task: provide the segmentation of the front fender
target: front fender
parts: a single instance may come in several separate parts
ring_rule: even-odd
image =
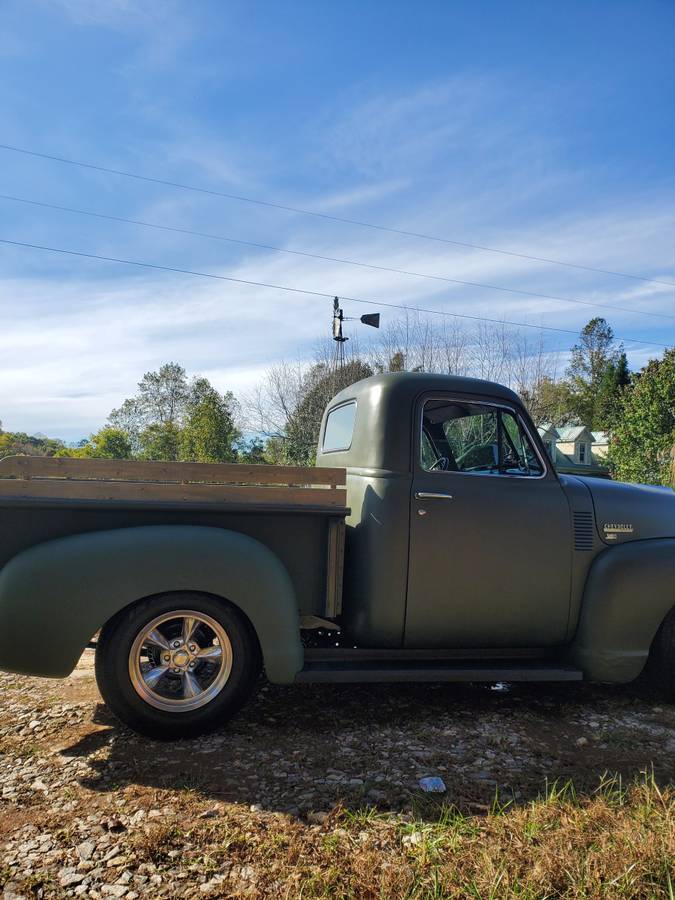
[[[638,677],[645,665],[652,642],[661,623],[675,603],[675,538],[631,542],[604,551],[593,563],[585,588],[579,625],[571,649],[572,660],[591,681],[626,682]]]
[[[25,550],[9,561],[0,572],[0,668],[21,673],[61,678],[72,672],[82,651],[95,632],[120,609],[146,596],[173,591],[200,591],[225,598],[245,612],[258,635],[267,675],[273,682],[290,683],[303,664],[298,611],[294,589],[284,565],[268,547],[246,535],[218,528],[168,525],[127,528],[87,533],[56,539]]]

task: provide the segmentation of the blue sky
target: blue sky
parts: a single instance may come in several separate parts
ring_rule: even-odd
[[[373,2],[174,2],[167,0],[0,0],[0,143],[345,217],[675,282],[675,5],[671,2]],[[675,344],[675,318],[655,318],[645,312],[675,315],[675,288],[590,273],[380,232],[80,169],[0,150],[0,193],[333,256],[632,308],[623,313],[418,279],[78,216],[0,199],[0,237],[342,294],[577,330],[595,313],[607,315],[619,336]],[[309,356],[331,321],[328,301],[0,245],[0,417],[5,427],[77,438],[100,426],[110,409],[131,393],[143,372],[171,359],[244,396],[273,360]],[[639,366],[659,349],[627,342],[631,364]],[[552,350],[569,346],[571,339],[550,333],[546,345]],[[282,309],[288,326],[278,328]]]

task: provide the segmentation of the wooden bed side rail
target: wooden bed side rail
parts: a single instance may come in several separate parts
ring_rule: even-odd
[[[342,468],[305,467],[216,463],[167,462],[105,459],[87,459],[63,457],[11,456],[0,459],[0,479],[66,479],[76,481],[137,482],[169,484],[264,485],[334,488],[346,485],[346,471]]]
[[[131,482],[115,481],[35,478],[31,479],[0,479],[0,500],[12,498],[35,499],[105,501],[184,502],[216,504],[258,505],[274,507],[308,507],[334,509],[340,514],[344,514],[346,503],[346,490],[339,488],[245,485],[193,483]]]

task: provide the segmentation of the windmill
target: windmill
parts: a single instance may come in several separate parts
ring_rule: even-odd
[[[340,306],[339,298],[336,296],[333,301],[333,320],[332,325],[333,339],[335,342],[335,349],[333,357],[332,372],[336,373],[343,369],[345,364],[345,360],[344,345],[349,338],[344,336],[343,331],[343,322],[348,321],[354,321],[356,317],[346,317],[343,310]],[[380,313],[374,314],[364,314],[358,319],[361,323],[378,329],[380,325]]]

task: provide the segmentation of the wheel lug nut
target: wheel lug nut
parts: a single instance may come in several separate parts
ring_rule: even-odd
[[[195,666],[195,662],[193,661],[189,663],[189,667],[191,668],[194,668]]]
[[[176,668],[173,668],[173,673],[176,674],[180,674],[180,670],[178,667],[174,667]]]
[[[196,646],[195,644],[191,644],[189,645],[189,649],[191,652],[195,652],[196,650]]]
[[[169,662],[170,660],[170,654],[164,654],[163,657],[163,661],[165,662]]]

